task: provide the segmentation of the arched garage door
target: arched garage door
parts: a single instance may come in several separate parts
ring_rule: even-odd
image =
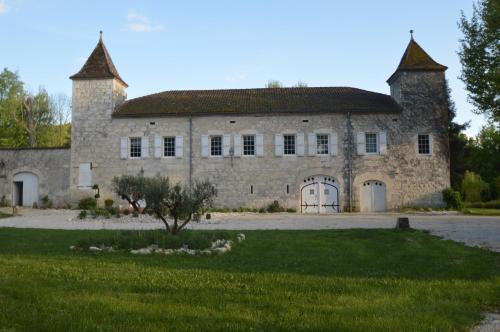
[[[39,195],[39,180],[37,175],[29,172],[22,172],[16,174],[13,179],[13,204],[16,206],[33,206],[33,203],[38,203]]]
[[[301,187],[301,213],[333,213],[340,212],[339,207],[339,192],[338,185],[334,179],[328,176],[320,175],[305,178]]]
[[[381,212],[386,211],[386,185],[382,181],[374,180],[365,181],[361,189],[361,212]]]

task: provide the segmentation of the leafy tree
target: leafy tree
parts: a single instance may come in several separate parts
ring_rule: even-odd
[[[216,188],[208,181],[200,182],[195,182],[192,190],[179,184],[171,185],[169,179],[164,177],[157,177],[153,178],[148,178],[145,183],[144,192],[145,199],[148,207],[155,215],[159,219],[164,223],[167,231],[172,234],[177,234],[193,219],[198,219],[203,209],[211,207],[213,203],[213,199],[217,194]],[[169,223],[167,217],[173,218],[173,222]]]
[[[481,176],[475,173],[470,171],[466,171],[463,178],[462,183],[462,191],[464,198],[466,202],[478,202],[482,200],[483,196],[488,189],[488,184],[481,179]]]
[[[500,121],[500,100],[499,96],[500,84],[500,1],[496,0],[479,0],[479,3],[473,5],[473,14],[469,21],[463,13],[459,22],[459,26],[465,36],[460,40],[461,44],[459,52],[460,60],[462,64],[462,73],[460,78],[464,82],[469,93],[469,97],[476,109],[476,114],[485,114],[495,121]]]
[[[282,88],[283,86],[283,85],[280,81],[276,80],[269,80],[266,84],[266,88]]]
[[[38,93],[34,95],[28,94],[24,99],[22,116],[18,121],[19,125],[25,130],[28,136],[28,143],[30,147],[37,147],[38,136],[40,135],[40,127],[51,125],[54,121],[54,113],[50,103],[50,99],[48,94],[44,88],[40,88]]]
[[[304,88],[308,87],[308,84],[302,81],[299,81],[293,86],[299,88]]]
[[[13,72],[5,68],[0,74],[0,147],[17,147],[27,145],[27,137],[25,132],[18,124],[17,119],[21,116],[23,108],[23,102],[25,94],[24,89],[24,85],[17,72]]]
[[[135,211],[139,211],[140,207],[139,201],[144,199],[144,195],[146,179],[141,176],[125,175],[120,176],[122,177],[113,177],[112,184],[114,192],[131,205]]]

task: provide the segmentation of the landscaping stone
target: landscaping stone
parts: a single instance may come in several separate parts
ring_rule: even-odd
[[[93,246],[90,246],[89,249],[89,251],[94,252],[101,252],[102,250],[101,248]]]

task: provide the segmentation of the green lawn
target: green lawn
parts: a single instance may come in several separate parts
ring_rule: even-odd
[[[477,215],[488,216],[500,216],[500,209],[477,208],[476,208],[466,208],[463,210],[465,214]]]
[[[125,253],[74,253],[66,248],[83,238],[109,238],[111,231],[68,231],[13,229],[0,229],[0,331],[146,331],[292,331],[318,330],[339,331],[465,331],[481,319],[481,312],[500,308],[500,254],[439,239],[419,231],[371,230],[293,231],[245,231],[247,239],[229,254],[213,257],[186,257],[135,256]]]

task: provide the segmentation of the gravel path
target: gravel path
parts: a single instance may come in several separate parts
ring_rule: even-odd
[[[332,215],[308,215],[283,213],[271,214],[247,213],[212,213],[212,219],[187,225],[192,229],[223,229],[240,230],[263,229],[338,229],[361,228],[393,228],[397,217],[403,215],[396,213],[358,214],[360,213]],[[429,230],[432,234],[473,246],[480,246],[500,253],[500,217],[488,217],[437,213],[435,214],[406,214],[410,219],[411,228]],[[19,216],[10,218],[0,219],[0,227],[63,229],[156,229],[164,227],[162,223],[147,215],[136,218],[125,216],[120,219],[89,219],[81,220],[77,218],[78,211],[72,210],[44,210],[22,209]],[[9,212],[7,208],[0,211]]]

